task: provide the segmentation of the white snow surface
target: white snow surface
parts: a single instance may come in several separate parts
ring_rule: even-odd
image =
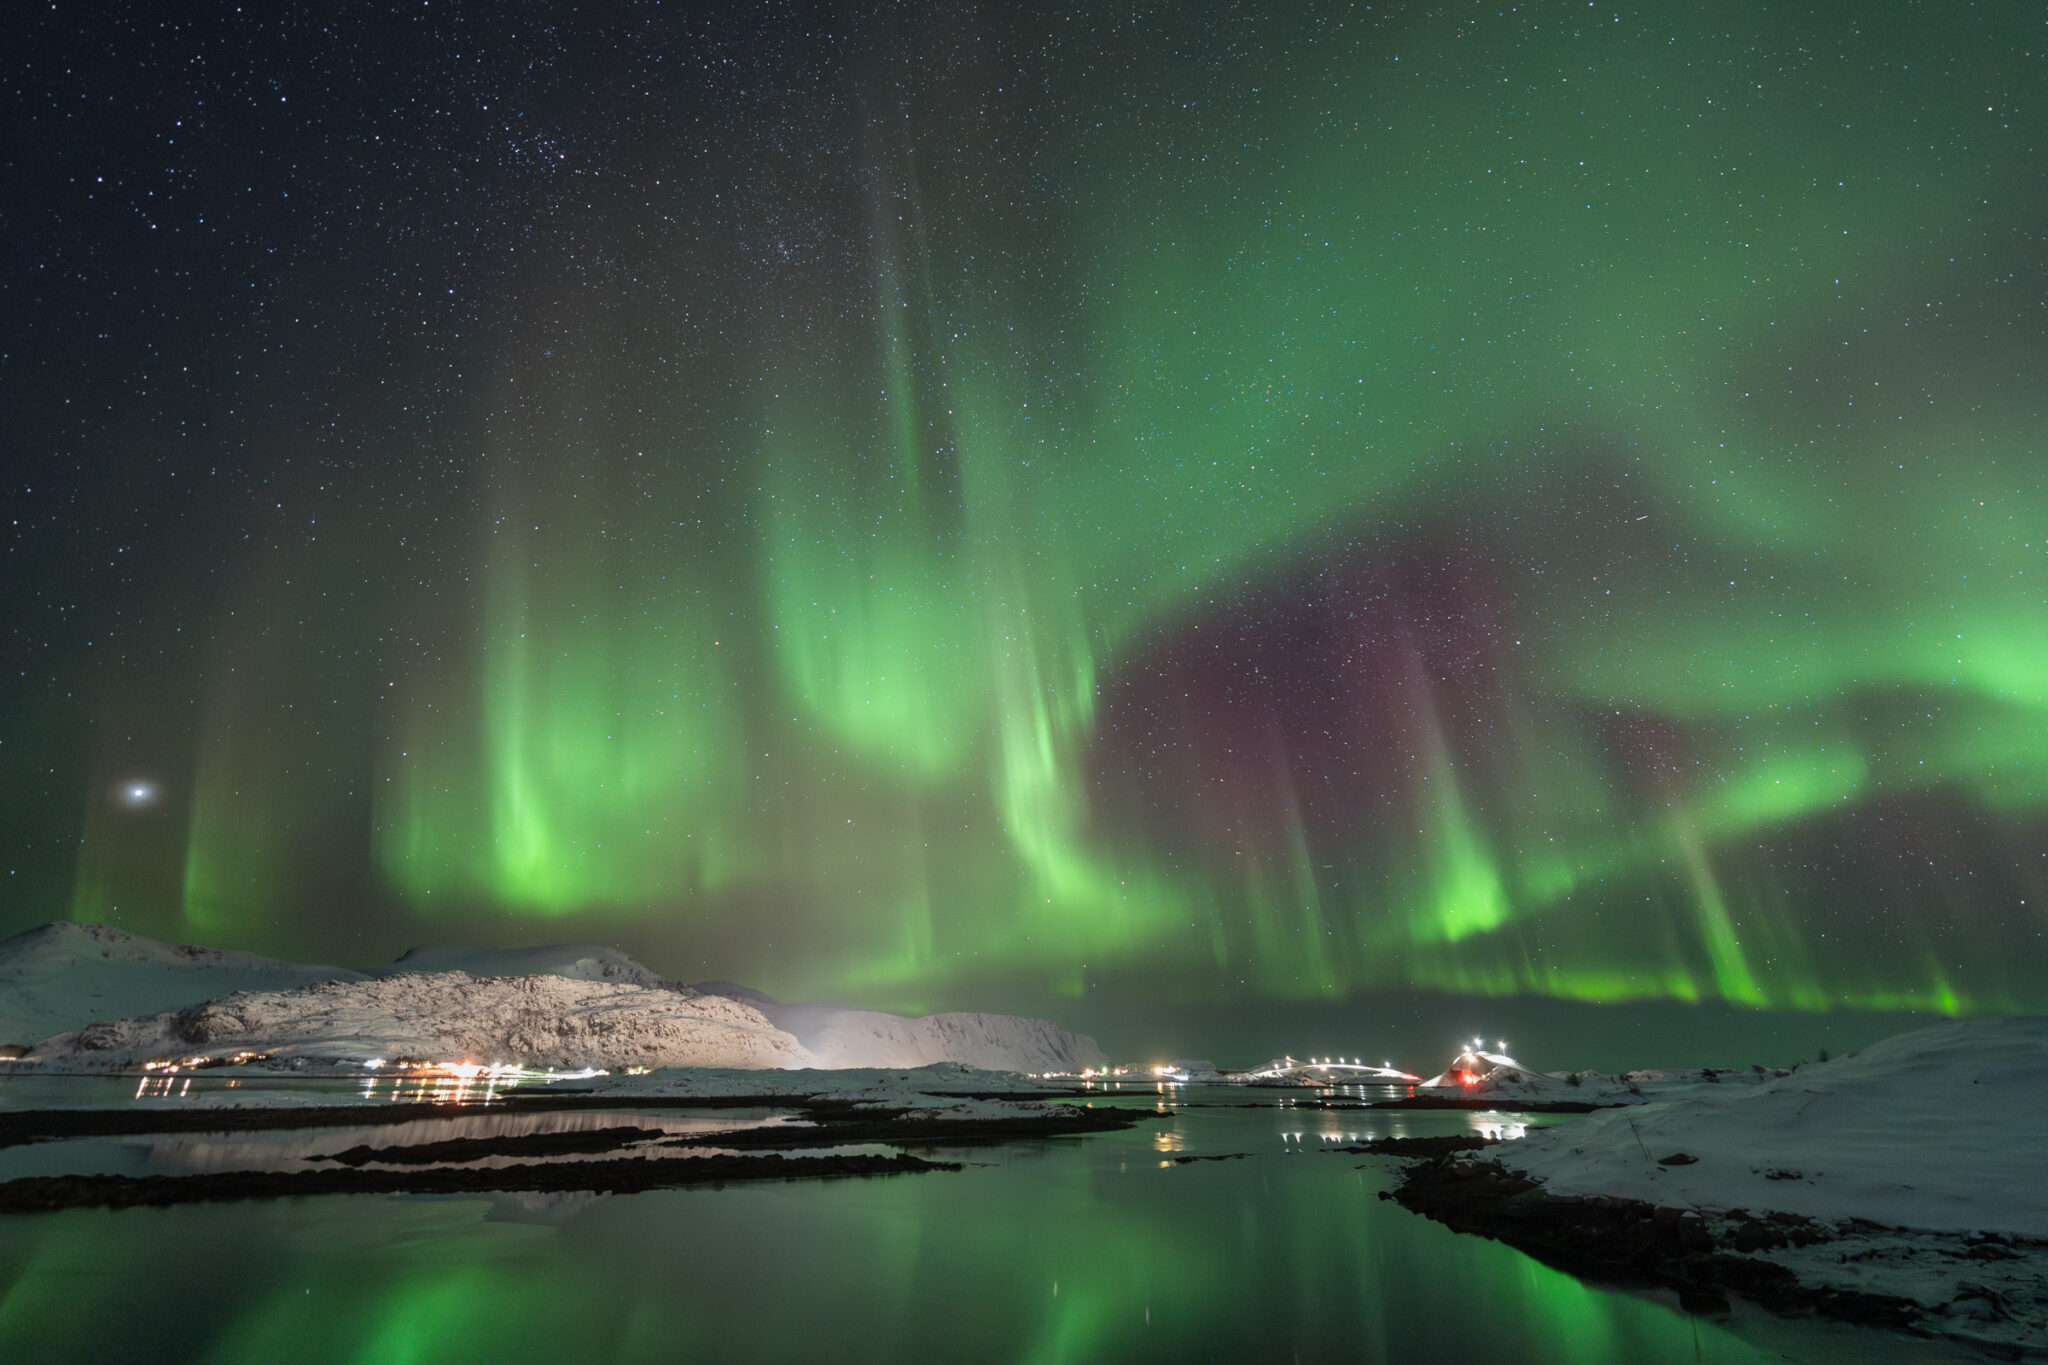
[[[698,987],[746,1001],[794,1036],[826,1067],[917,1068],[947,1061],[997,1071],[1078,1073],[1082,1068],[1104,1065],[1104,1055],[1093,1037],[1072,1033],[1047,1020],[1002,1014],[959,1012],[910,1017],[822,1004],[782,1004],[756,991],[719,982]]]
[[[914,1068],[852,1068],[784,1070],[770,1073],[705,1068],[634,1075],[612,1075],[589,1083],[606,1096],[648,1096],[671,1097],[748,1095],[772,1098],[829,1096],[859,1102],[894,1103],[888,1096],[959,1097],[996,1093],[1042,1092],[1050,1096],[1072,1094],[1070,1086],[1007,1070],[978,1068],[958,1063],[943,1063]]]
[[[917,1067],[949,1061],[984,1069],[1075,1073],[1083,1068],[1103,1064],[1103,1054],[1092,1038],[1068,1032],[1047,1020],[997,1014],[946,1013],[910,1018],[872,1011],[830,1010],[812,1026],[790,1029],[825,1067]]]
[[[1665,1098],[1588,1116],[1488,1150],[1487,1155],[1542,1181],[1555,1196],[1604,1195],[1708,1211],[1787,1211],[1831,1223],[1857,1218],[1888,1227],[2048,1238],[2048,1182],[2041,1177],[2040,1135],[2048,1129],[2048,1016],[1956,1020],[1889,1039],[1847,1056],[1749,1084],[1690,1084]],[[1698,1158],[1695,1164],[1660,1167],[1658,1160],[1679,1152]]]
[[[937,1123],[990,1119],[1053,1118],[1061,1111],[1041,1101],[985,1098],[990,1095],[1042,1092],[1052,1100],[1072,1093],[1054,1083],[1011,1071],[984,1069],[956,1063],[941,1063],[916,1068],[894,1069],[872,1067],[785,1071],[772,1073],[699,1070],[604,1078],[596,1087],[605,1096],[714,1096],[755,1095],[766,1101],[783,1098],[827,1096],[866,1108],[904,1110],[906,1118]]]
[[[678,1067],[773,1068],[810,1066],[813,1060],[799,1043],[750,1006],[725,998],[628,984],[580,981],[546,974],[492,979],[451,972],[350,982],[326,981],[293,990],[249,992],[144,1017],[94,1024],[36,1043],[25,1061],[73,1071],[131,1070],[150,1060],[226,1056],[245,1051],[270,1054],[271,1064],[357,1062],[374,1058],[571,1068]]]
[[[0,1045],[25,1044],[98,1020],[113,1020],[187,1005],[240,991],[279,991],[321,980],[362,981],[363,974],[337,967],[290,963],[246,953],[187,945],[170,945],[98,924],[59,921],[0,940]]]
[[[549,975],[584,981],[607,981],[650,987],[677,985],[615,947],[579,944],[518,948],[497,948],[462,945],[439,945],[413,948],[391,963],[367,969],[362,975],[384,978],[410,973],[464,972],[474,978]]]

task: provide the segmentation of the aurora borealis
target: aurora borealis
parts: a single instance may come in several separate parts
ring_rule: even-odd
[[[1080,999],[1346,1001],[1389,989],[1800,1011],[2048,1009],[2048,31],[2035,4],[1968,6],[731,6],[53,9],[28,18],[10,65],[6,288],[8,693],[1,736],[8,889],[1,933],[66,916],[268,953],[369,961],[427,939],[620,942],[658,966],[892,1009]]]

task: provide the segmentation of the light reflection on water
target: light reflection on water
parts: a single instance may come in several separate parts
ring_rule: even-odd
[[[1832,1328],[1688,1319],[1668,1304],[1589,1286],[1484,1238],[1460,1236],[1379,1199],[1395,1163],[1328,1150],[1327,1136],[1440,1136],[1524,1121],[1508,1114],[1328,1111],[1272,1106],[1187,1109],[1123,1133],[933,1150],[966,1169],[908,1177],[746,1184],[628,1196],[346,1197],[0,1218],[0,1360],[62,1361],[179,1357],[217,1362],[823,1360],[1153,1361],[1572,1362],[1613,1365],[1672,1360],[1748,1365],[1753,1361],[1942,1360],[1936,1348]],[[1176,1165],[1161,1155],[1249,1154],[1245,1159]],[[1237,1094],[1189,1092],[1184,1098],[1230,1102]],[[646,1119],[605,1113],[605,1125]]]
[[[715,1133],[794,1122],[790,1114],[766,1108],[725,1109],[698,1114],[621,1110],[462,1115],[371,1126],[261,1131],[96,1137],[40,1142],[0,1148],[0,1179],[67,1174],[173,1175],[259,1170],[285,1172],[333,1168],[333,1163],[309,1160],[357,1147],[392,1148],[461,1139],[511,1138],[546,1133],[577,1133],[625,1127],[659,1130],[664,1136]],[[602,1152],[477,1158],[462,1165],[492,1168],[523,1162],[729,1154],[729,1149],[710,1147],[668,1148],[649,1138],[639,1144]]]

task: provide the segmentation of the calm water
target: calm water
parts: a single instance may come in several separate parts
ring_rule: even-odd
[[[1322,1150],[1363,1136],[1513,1127],[1513,1118],[1295,1110],[1271,1093],[1187,1090],[1185,1099],[1259,1108],[1191,1108],[1129,1132],[939,1153],[972,1162],[966,1171],[862,1180],[754,1184],[630,1196],[358,1197],[0,1218],[0,1361],[204,1360],[226,1362],[785,1361],[1011,1361],[1710,1362],[1950,1359],[1935,1347],[1741,1313],[1728,1322],[1693,1319],[1664,1302],[1589,1286],[1485,1239],[1457,1235],[1378,1199],[1395,1162]],[[1172,1156],[1235,1153],[1245,1159],[1175,1165]]]

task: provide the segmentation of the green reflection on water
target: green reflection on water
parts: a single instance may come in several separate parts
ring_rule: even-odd
[[[909,1178],[761,1184],[600,1200],[342,1198],[9,1219],[0,1230],[0,1359],[52,1361],[134,1358],[361,1363],[551,1360],[1005,1360],[1034,1363],[1161,1359],[1712,1361],[1787,1359],[1713,1322],[1690,1319],[1656,1303],[1589,1286],[1488,1240],[1457,1235],[1379,1200],[1390,1163],[1318,1150],[1372,1131],[1451,1131],[1465,1116],[1314,1114],[1270,1108],[1196,1111],[1124,1134],[964,1152],[966,1171]],[[1249,1159],[1174,1166],[1171,1155],[1234,1152]]]

